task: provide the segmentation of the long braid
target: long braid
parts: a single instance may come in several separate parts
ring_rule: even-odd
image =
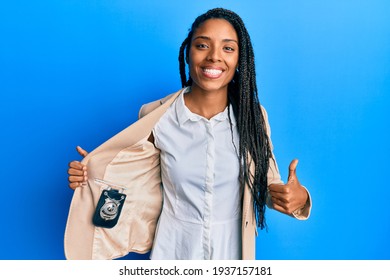
[[[249,34],[241,18],[233,12],[222,8],[217,8],[208,11],[204,14],[197,17],[192,25],[188,35],[181,45],[179,55],[180,71],[181,81],[183,87],[192,85],[192,80],[190,76],[187,81],[185,66],[189,53],[192,37],[196,29],[206,20],[215,18],[227,20],[234,27],[239,39],[239,55],[238,68],[233,78],[228,87],[228,98],[236,118],[239,136],[240,179],[240,183],[242,187],[247,183],[250,187],[252,192],[257,224],[262,230],[266,226],[265,217],[265,210],[267,190],[267,174],[269,167],[269,161],[272,156],[269,139],[267,134],[265,121],[262,113],[257,91],[255,67],[254,53]],[[254,173],[252,173],[250,167],[254,163]]]
[[[181,82],[183,87],[188,86],[188,82],[186,78],[185,71],[186,64],[185,63],[185,56],[184,52],[187,45],[189,38],[188,40],[188,36],[183,42],[180,48],[179,55],[179,67],[181,75]]]

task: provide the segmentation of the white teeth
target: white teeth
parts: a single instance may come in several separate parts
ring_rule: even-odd
[[[205,71],[203,72],[213,75],[218,75],[222,73],[222,70],[214,69],[208,69],[206,68],[202,70]]]

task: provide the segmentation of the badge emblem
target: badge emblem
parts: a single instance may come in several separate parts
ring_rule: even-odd
[[[126,196],[121,190],[112,189],[111,187],[103,190],[101,194],[98,202],[92,219],[95,226],[106,228],[113,228],[117,223],[121,213],[122,208],[125,202]]]
[[[119,205],[120,207],[121,202],[124,198],[123,194],[120,199],[121,200],[118,200],[114,199],[109,196],[107,191],[104,191],[103,193],[106,197],[105,202],[100,209],[100,217],[104,220],[113,220],[117,217],[118,211]]]

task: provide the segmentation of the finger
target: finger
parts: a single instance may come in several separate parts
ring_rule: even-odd
[[[271,194],[271,199],[275,199],[279,201],[281,201],[285,203],[287,203],[289,201],[290,197],[288,194],[288,193],[269,192],[270,196]]]
[[[81,176],[85,176],[87,175],[87,171],[85,170],[76,169],[72,168],[69,168],[68,170],[68,174],[71,175]]]
[[[79,146],[77,146],[76,149],[79,154],[84,157],[86,157],[88,154],[88,152],[83,149]]]
[[[73,183],[69,183],[69,187],[74,190],[79,187],[82,187],[86,185],[86,183],[84,182],[79,183],[81,182],[71,182]]]
[[[85,182],[87,180],[87,176],[74,176],[72,175],[68,177],[68,181],[71,183],[76,182]]]
[[[292,160],[289,166],[289,170],[288,181],[290,181],[294,179],[295,179],[296,175],[296,170],[298,162],[298,159],[293,159],[295,160]]]
[[[272,184],[268,186],[268,190],[271,192],[280,193],[286,193],[286,189],[285,185],[281,184]]]
[[[86,165],[85,165],[78,161],[73,161],[69,163],[69,167],[72,168],[80,170],[87,170],[87,169]]]
[[[274,209],[286,214],[290,215],[291,213],[292,215],[293,210],[295,210],[297,209],[296,205],[295,205],[292,203],[285,202],[281,200],[276,199],[272,199]]]
[[[69,187],[74,190],[78,187],[79,187],[82,185],[78,182],[71,182],[73,183],[69,183]]]
[[[287,211],[283,205],[283,204],[277,201],[273,201],[273,208],[278,211],[282,213],[288,214],[287,213]]]

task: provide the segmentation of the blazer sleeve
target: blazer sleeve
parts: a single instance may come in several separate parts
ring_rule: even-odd
[[[275,184],[284,184],[281,178],[277,163],[273,151],[273,147],[271,139],[271,131],[268,119],[268,115],[264,107],[261,106],[263,116],[265,121],[267,134],[269,138],[271,151],[272,153],[272,157],[269,163],[269,168],[267,176],[268,181],[268,185]],[[312,200],[309,192],[306,187],[303,186],[306,190],[308,194],[308,198],[303,208],[298,209],[293,212],[291,216],[300,220],[305,220],[309,218],[311,210],[312,204]],[[268,208],[273,209],[273,204],[270,196],[268,192],[266,202]]]

